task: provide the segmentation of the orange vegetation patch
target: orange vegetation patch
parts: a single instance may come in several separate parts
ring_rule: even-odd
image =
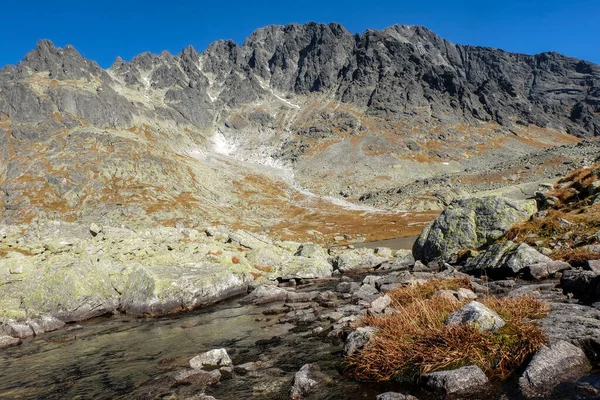
[[[236,188],[240,196],[244,198],[249,208],[256,211],[263,217],[261,226],[257,226],[247,221],[240,220],[233,228],[251,230],[268,229],[270,235],[281,240],[311,241],[326,245],[333,243],[336,236],[347,235],[351,237],[347,242],[352,242],[355,238],[362,237],[369,241],[380,240],[418,235],[425,224],[433,220],[440,212],[404,213],[366,211],[345,208],[316,197],[309,197],[279,182],[260,176],[251,175],[236,184]]]
[[[363,380],[384,381],[400,378],[418,379],[419,375],[440,370],[451,369],[476,364],[491,378],[505,379],[547,341],[534,319],[545,317],[549,309],[548,305],[537,299],[530,297],[508,298],[499,299],[491,297],[478,300],[499,314],[507,324],[496,333],[478,331],[475,326],[463,325],[446,326],[445,319],[467,302],[434,295],[437,290],[455,290],[459,288],[469,288],[469,280],[433,280],[421,286],[412,285],[394,290],[389,294],[392,299],[392,306],[396,311],[395,315],[368,316],[363,319],[362,324],[378,328],[378,331],[364,348],[346,359],[349,375]]]
[[[10,254],[8,253],[14,252],[19,253],[26,256],[33,256],[34,254],[29,251],[25,249],[17,248],[0,248],[0,257],[6,257]]]

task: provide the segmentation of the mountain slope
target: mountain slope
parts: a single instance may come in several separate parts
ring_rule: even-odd
[[[397,26],[354,35],[337,24],[270,26],[255,31],[241,47],[230,41],[215,42],[203,54],[190,47],[176,56],[143,54],[128,62],[119,59],[106,71],[68,46],[61,50],[44,40],[17,65],[0,70],[0,181],[2,193],[2,219],[8,223],[27,223],[37,219],[98,220],[106,223],[161,224],[223,222],[258,227],[277,226],[299,215],[293,207],[311,212],[330,207],[335,211],[320,223],[352,207],[346,204],[325,206],[306,189],[321,195],[340,195],[354,201],[370,192],[395,188],[419,180],[483,169],[559,145],[568,145],[600,134],[600,66],[552,53],[530,56],[477,47],[454,45],[422,27]]]

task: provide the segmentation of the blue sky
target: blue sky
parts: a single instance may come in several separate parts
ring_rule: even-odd
[[[127,60],[144,51],[158,53],[166,49],[175,55],[190,44],[202,51],[213,41],[220,39],[231,39],[241,44],[250,33],[261,26],[297,22],[339,22],[355,34],[370,28],[381,29],[394,24],[422,25],[454,43],[478,45],[531,54],[547,51],[556,51],[567,55],[600,63],[600,0],[531,0],[480,1],[468,0],[446,1],[437,0],[401,1],[378,0],[374,1],[316,1],[312,0],[275,2],[262,0],[193,2],[189,1],[93,1],[69,0],[58,2],[34,0],[22,1],[6,0],[2,6],[3,19],[0,40],[0,66],[17,63],[41,39],[50,39],[58,46],[73,45],[85,56],[94,60],[104,67],[109,67],[118,55]]]

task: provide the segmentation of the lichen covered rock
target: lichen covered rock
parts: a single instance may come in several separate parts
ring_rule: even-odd
[[[434,222],[425,228],[413,246],[413,253],[415,258],[425,263],[432,261],[455,262],[460,250],[472,248],[477,249],[502,237],[513,224],[530,218],[537,210],[535,201],[526,201],[512,200],[501,197],[491,196],[490,197],[462,199],[453,201]]]

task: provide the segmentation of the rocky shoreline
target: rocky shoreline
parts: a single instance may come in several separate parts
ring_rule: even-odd
[[[368,249],[334,248],[328,250],[311,243],[276,242],[264,236],[243,231],[231,231],[222,226],[199,229],[157,228],[141,232],[118,228],[62,223],[44,223],[22,230],[17,227],[3,226],[1,248],[6,255],[0,262],[4,283],[0,292],[3,314],[1,345],[5,348],[19,344],[21,339],[62,328],[65,324],[112,313],[149,317],[191,310],[237,295],[248,293],[239,303],[270,306],[263,311],[265,318],[277,318],[278,322],[295,326],[291,331],[344,348],[343,354],[350,355],[366,347],[377,329],[358,327],[365,316],[391,315],[396,312],[388,294],[395,289],[442,279],[468,279],[473,290],[441,291],[433,295],[464,301],[473,301],[466,306],[478,308],[478,301],[489,297],[508,298],[527,296],[547,302],[550,312],[538,322],[549,342],[538,351],[520,373],[519,394],[528,398],[549,396],[557,385],[576,381],[598,365],[600,342],[600,311],[596,302],[600,279],[592,259],[585,270],[546,256],[543,250],[501,239],[513,224],[530,219],[538,211],[536,201],[487,197],[454,201],[421,235],[411,251],[393,251],[387,248]],[[167,395],[195,399],[220,381],[247,374],[271,375],[275,364],[273,360],[259,359],[236,365],[231,361],[210,364],[196,363],[193,358],[189,369],[139,388],[130,398],[157,398]],[[452,371],[439,371],[421,376],[419,398],[428,398],[428,391],[443,396],[476,396],[497,391],[477,366],[468,366]],[[310,398],[333,377],[320,371],[318,363],[305,365],[296,373],[292,387],[277,386],[278,397],[284,391],[292,398]],[[330,281],[331,290],[307,290],[304,284]],[[600,389],[574,385],[586,395],[600,396]],[[380,399],[413,398],[410,394],[381,393]],[[216,350],[225,360],[226,350]],[[457,317],[460,325],[468,319]]]

